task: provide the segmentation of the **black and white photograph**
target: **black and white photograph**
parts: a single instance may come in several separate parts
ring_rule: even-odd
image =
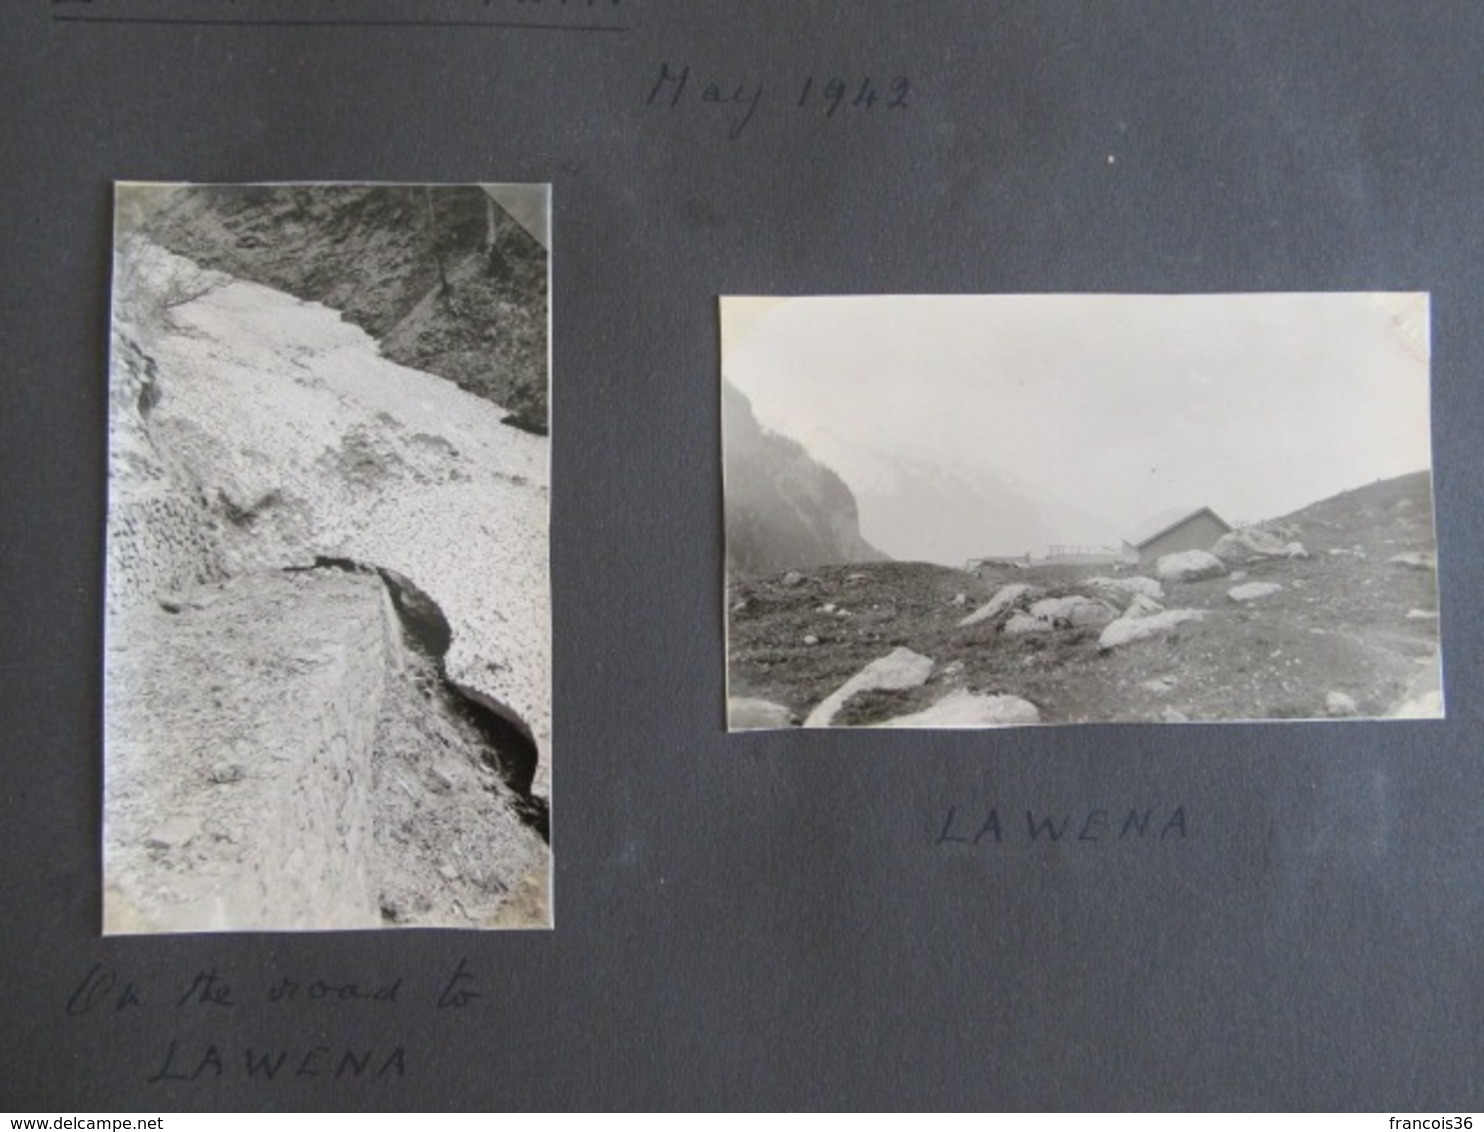
[[[964,728],[1069,723],[1442,718],[1441,644],[1431,467],[1428,294],[1349,293],[724,297],[721,301],[728,721],[731,731],[794,727]]]
[[[211,185],[117,184],[109,388],[103,844],[104,934],[437,927],[550,928],[551,656],[549,576],[549,186],[539,185],[303,184]]]

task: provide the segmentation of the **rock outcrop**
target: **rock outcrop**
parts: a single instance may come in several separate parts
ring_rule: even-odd
[[[155,243],[194,262],[332,308],[377,340],[386,358],[437,375],[501,406],[519,426],[543,433],[547,427],[547,254],[538,237],[516,221],[486,188],[479,186],[347,185],[277,185],[133,186],[124,189],[138,228]]]
[[[841,478],[816,460],[798,443],[768,431],[759,424],[746,397],[728,382],[722,381],[722,409],[726,489],[724,494],[728,568],[749,573],[765,573],[790,568],[807,568],[827,564],[878,561],[885,557],[861,537],[855,497]]]

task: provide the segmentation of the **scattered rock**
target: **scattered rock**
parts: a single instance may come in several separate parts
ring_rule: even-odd
[[[1420,719],[1437,719],[1445,717],[1441,678],[1441,654],[1436,654],[1432,657],[1418,661],[1422,668],[1409,683],[1399,704],[1388,713],[1389,718]]]
[[[145,840],[145,845],[152,849],[169,849],[181,847],[191,842],[202,830],[201,818],[191,816],[176,816],[167,820],[152,830]]]
[[[1437,567],[1436,555],[1431,552],[1407,552],[1394,555],[1388,559],[1388,563],[1415,570],[1428,570],[1435,571]]]
[[[1105,627],[1100,636],[1098,645],[1101,650],[1108,650],[1168,633],[1183,623],[1202,619],[1205,615],[1203,611],[1190,609],[1177,609],[1135,618],[1124,617],[1114,621]]]
[[[1359,708],[1354,698],[1345,693],[1338,691],[1330,691],[1326,697],[1326,714],[1332,717],[1347,717],[1357,715]]]
[[[1443,704],[1441,693],[1437,691],[1431,691],[1406,700],[1391,712],[1389,718],[1408,719],[1438,719],[1444,717]]]
[[[1161,721],[1167,723],[1186,723],[1190,722],[1189,717],[1184,713],[1171,707],[1167,707],[1162,710],[1160,717]]]
[[[1175,680],[1170,677],[1161,677],[1140,682],[1140,687],[1155,694],[1166,694],[1175,687]]]
[[[1433,621],[1437,620],[1439,615],[1436,610],[1428,610],[1417,608],[1413,608],[1408,611],[1406,615],[1406,620],[1423,621]]]
[[[1147,616],[1164,611],[1164,605],[1141,593],[1135,594],[1122,615],[1127,618],[1135,618]]]
[[[1033,616],[1024,612],[1015,612],[1001,630],[1005,635],[1014,637],[1052,632],[1053,628],[1050,622]]]
[[[228,762],[220,762],[213,765],[208,772],[208,780],[215,784],[222,785],[241,781],[245,776],[245,770],[240,764]]]
[[[1157,561],[1156,572],[1160,579],[1166,582],[1192,582],[1222,576],[1228,571],[1222,561],[1209,551],[1191,550],[1162,556]]]
[[[929,658],[904,647],[898,647],[888,654],[869,663],[813,709],[805,720],[804,726],[812,728],[829,726],[848,700],[859,692],[874,690],[901,690],[919,686],[926,682],[935,663]]]
[[[1032,604],[1028,611],[1030,615],[1046,622],[1056,628],[1069,627],[1101,627],[1118,618],[1118,611],[1106,602],[1078,595],[1059,598],[1046,598]]]
[[[1229,599],[1240,604],[1245,604],[1265,598],[1282,591],[1284,587],[1278,583],[1266,582],[1251,582],[1231,588],[1227,595]]]
[[[981,695],[961,689],[950,694],[922,711],[894,718],[875,725],[884,728],[962,728],[1035,724],[1040,722],[1040,712],[1033,703],[1014,695]]]
[[[1229,532],[1221,537],[1212,548],[1212,554],[1226,564],[1247,563],[1267,558],[1283,557],[1286,553],[1284,541],[1276,535],[1259,527],[1248,527]]]
[[[797,722],[796,718],[786,706],[758,698],[733,697],[728,699],[728,728],[735,731],[779,729],[795,726]]]
[[[437,873],[447,882],[451,883],[459,879],[460,873],[455,867],[445,862],[438,865],[436,869]]]
[[[1103,596],[1126,602],[1137,596],[1142,596],[1155,601],[1161,601],[1164,597],[1164,590],[1158,581],[1144,576],[1134,576],[1119,578],[1099,576],[1087,580],[1085,584],[1089,587],[1102,592]]]
[[[959,621],[958,627],[966,627],[991,618],[1007,610],[1021,606],[1034,599],[1041,592],[1028,584],[1017,583],[1006,585],[1000,588],[989,601]]]

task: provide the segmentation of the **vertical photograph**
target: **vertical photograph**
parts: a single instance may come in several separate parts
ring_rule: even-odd
[[[737,297],[721,298],[721,396],[726,557],[727,717],[730,730],[814,727],[969,728],[1035,724],[1442,718],[1443,696],[1430,428],[1429,297],[1423,293]]]
[[[109,383],[104,696],[103,933],[398,929],[552,927],[549,529],[549,187],[544,185],[267,184],[122,184],[116,185]]]

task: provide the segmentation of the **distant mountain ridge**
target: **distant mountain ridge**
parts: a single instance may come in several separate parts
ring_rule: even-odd
[[[761,428],[745,395],[723,379],[722,398],[725,471],[725,513],[728,568],[749,573],[834,564],[883,560],[887,557],[861,537],[856,498],[838,475],[815,460],[801,444]]]
[[[813,428],[802,440],[811,455],[840,475],[850,486],[857,501],[862,535],[894,558],[959,566],[972,557],[1044,552],[1053,543],[1114,541],[1109,525],[1088,511],[1004,473],[986,471],[976,476],[937,464],[928,458],[891,455],[836,436],[824,427]]]

